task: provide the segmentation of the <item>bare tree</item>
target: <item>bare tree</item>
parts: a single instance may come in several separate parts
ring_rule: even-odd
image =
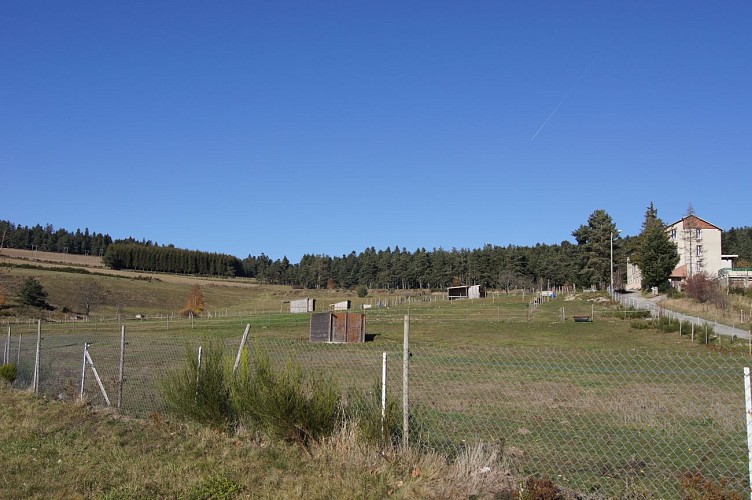
[[[684,240],[684,245],[685,261],[687,265],[687,277],[690,278],[695,275],[695,261],[693,248],[695,236],[696,238],[695,231],[697,228],[695,212],[694,207],[690,201],[683,223],[683,227],[682,236]]]
[[[198,284],[194,284],[191,289],[185,306],[181,313],[185,316],[192,317],[200,315],[204,309],[204,298],[199,285]]]
[[[87,280],[82,282],[78,288],[77,301],[77,308],[88,317],[92,310],[96,307],[106,302],[106,292],[96,280]]]

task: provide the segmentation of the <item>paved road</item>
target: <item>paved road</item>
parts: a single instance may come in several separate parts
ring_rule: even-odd
[[[706,323],[711,326],[717,334],[729,337],[735,336],[739,338],[749,339],[750,331],[746,330],[688,315],[659,307],[658,302],[666,297],[662,295],[648,298],[644,297],[638,292],[632,293],[617,293],[617,300],[627,307],[631,306],[638,309],[646,309],[650,310],[653,316],[658,316],[659,312],[672,318],[683,321],[688,321],[699,326],[704,326]]]

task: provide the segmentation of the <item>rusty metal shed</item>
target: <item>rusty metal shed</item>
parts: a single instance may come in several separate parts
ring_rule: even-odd
[[[365,342],[365,314],[357,313],[342,313],[328,312],[326,313],[315,313],[311,315],[310,326],[310,342],[329,343],[360,343]]]

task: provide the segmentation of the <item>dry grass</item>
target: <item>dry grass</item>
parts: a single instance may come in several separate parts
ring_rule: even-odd
[[[701,303],[694,299],[686,298],[674,298],[662,300],[659,304],[661,307],[693,316],[702,318],[708,321],[716,321],[720,323],[742,327],[741,321],[743,311],[744,324],[748,327],[752,325],[752,300],[746,297],[731,294],[726,297],[727,301],[727,305],[724,309],[720,309],[710,303]]]
[[[241,430],[231,435],[201,427],[174,423],[157,415],[145,420],[126,418],[83,405],[49,401],[1,386],[0,391],[0,414],[3,424],[0,428],[0,498],[202,498],[211,493],[217,498],[231,498],[236,491],[239,497],[268,498],[457,498],[463,497],[492,498],[500,492],[516,488],[517,481],[500,449],[495,447],[477,447],[450,464],[440,455],[394,449],[382,450],[363,444],[355,427],[345,425],[337,435],[314,448],[309,456],[296,447],[270,442]]]

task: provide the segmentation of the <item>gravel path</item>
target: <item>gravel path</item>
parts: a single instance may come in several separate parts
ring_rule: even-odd
[[[650,310],[653,316],[659,316],[659,311],[664,315],[668,315],[672,318],[683,321],[688,321],[699,326],[704,326],[706,323],[711,326],[717,334],[729,337],[735,336],[739,338],[749,339],[751,333],[747,330],[707,320],[659,307],[658,303],[666,297],[662,295],[648,298],[644,297],[638,292],[632,293],[616,293],[616,299],[627,307],[633,307],[637,309],[646,309]]]

